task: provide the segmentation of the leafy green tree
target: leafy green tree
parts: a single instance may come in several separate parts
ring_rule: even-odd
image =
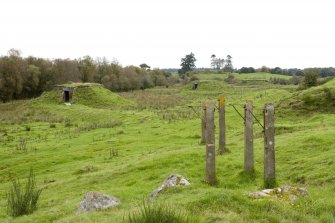
[[[143,63],[139,65],[140,67],[141,68],[146,70],[150,70],[151,67],[144,63]]]
[[[141,65],[142,68],[134,66],[122,67],[114,58],[113,62],[109,62],[106,58],[99,58],[95,60],[88,56],[73,60],[69,59],[57,59],[51,60],[30,56],[22,59],[20,50],[11,49],[6,56],[0,56],[0,101],[6,102],[15,99],[29,98],[38,96],[45,90],[51,89],[54,85],[61,84],[68,82],[95,82],[100,83],[109,89],[115,91],[124,91],[149,88],[156,86],[167,86],[171,83],[179,83],[179,78],[173,77],[170,73],[157,69],[149,70],[150,67],[146,64]]]
[[[55,84],[62,84],[70,81],[75,82],[79,82],[81,78],[81,73],[79,70],[79,65],[77,61],[76,60],[64,59],[57,59],[53,61],[54,70]]]
[[[216,56],[214,53],[211,57],[211,66],[214,70],[215,69],[219,70],[224,67],[225,60],[217,57]]]
[[[17,57],[17,58],[21,57],[21,51],[17,49],[13,49],[13,48],[9,50],[7,54],[8,54],[9,57]]]
[[[163,72],[159,69],[153,69],[150,73],[152,77],[153,81],[153,83],[157,86],[166,86],[168,84],[167,81],[166,77]]]
[[[183,58],[181,60],[181,69],[178,70],[179,75],[180,74],[184,74],[190,71],[191,71],[197,67],[195,65],[196,59],[193,53],[191,51],[191,53],[187,55]]]
[[[41,73],[39,67],[38,67],[34,65],[28,65],[24,79],[24,83],[23,96],[26,97],[31,97],[36,96],[40,93],[38,87],[39,87],[40,77]]]
[[[211,65],[212,69],[215,69],[216,67],[216,56],[217,55],[213,54],[211,56]]]
[[[217,58],[216,61],[216,66],[217,70],[219,70],[224,67],[225,60],[220,58]]]
[[[230,55],[227,55],[225,62],[225,66],[224,70],[231,73],[233,71],[232,58]]]
[[[308,68],[304,70],[304,75],[305,73],[304,80],[304,85],[305,87],[309,87],[316,86],[317,84],[317,80],[320,75],[320,70],[316,68]]]
[[[93,82],[96,74],[96,65],[93,59],[89,56],[84,56],[83,58],[79,60],[79,70],[81,74],[81,80],[84,82]]]
[[[263,66],[260,68],[260,72],[264,72],[269,73],[270,72],[270,68],[266,67],[267,66]]]
[[[104,58],[97,58],[96,62],[95,60],[96,66],[96,72],[97,72],[94,78],[94,81],[98,83],[102,83],[102,81],[103,77],[111,74],[112,73],[109,62],[108,62],[107,58],[103,57]]]
[[[0,75],[1,79],[0,84],[1,84],[0,93],[1,100],[4,102],[14,99],[19,99],[23,90],[24,86],[24,80],[27,64],[20,56],[20,52],[17,50],[11,49],[8,53],[9,56],[4,56],[6,57],[1,58],[0,65]]]

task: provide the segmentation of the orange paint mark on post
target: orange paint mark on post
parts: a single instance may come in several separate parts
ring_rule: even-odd
[[[224,107],[225,105],[225,100],[224,96],[220,96],[219,99],[219,103],[220,107]]]

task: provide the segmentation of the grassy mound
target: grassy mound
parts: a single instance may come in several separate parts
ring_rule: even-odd
[[[80,104],[91,107],[98,108],[111,108],[118,107],[124,105],[129,105],[134,103],[110,91],[99,84],[81,84],[75,83],[73,84],[62,85],[61,87],[75,87],[75,91],[73,92],[72,101],[73,104]],[[63,93],[61,89],[59,90],[54,90],[43,93],[36,101],[38,103],[56,104],[63,103],[63,97],[62,95]]]
[[[286,99],[281,102],[281,107],[289,107],[293,109],[299,110],[316,111],[335,112],[335,79],[334,79],[324,84],[316,87],[314,87],[295,93],[288,99]]]

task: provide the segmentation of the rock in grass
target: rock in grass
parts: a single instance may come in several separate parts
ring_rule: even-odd
[[[299,188],[288,186],[283,186],[285,187],[280,187],[272,189],[265,189],[261,191],[258,191],[250,193],[249,194],[248,196],[255,199],[260,199],[272,197],[275,198],[282,200],[285,200],[294,203],[299,197],[308,195],[306,188]]]
[[[120,201],[117,199],[111,196],[104,194],[103,194],[96,192],[88,192],[83,199],[80,204],[80,206],[78,209],[78,213],[93,211],[96,211],[110,208],[116,206],[120,204]]]
[[[183,177],[183,176],[176,174],[172,174],[174,175],[170,175],[160,186],[160,187],[155,190],[150,196],[148,200],[150,201],[151,200],[157,196],[160,192],[171,187],[178,186],[183,186],[190,185],[190,181]]]

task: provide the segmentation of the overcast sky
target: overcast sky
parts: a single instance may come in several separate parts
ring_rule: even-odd
[[[232,56],[234,67],[248,66],[259,67],[263,65],[272,67],[279,66],[283,68],[326,67],[331,66],[335,67],[335,4],[334,0],[232,0],[118,0],[84,0],[80,1],[60,0],[32,0],[28,1],[8,0],[2,0],[0,6],[0,55],[6,55],[10,48],[20,49],[24,57],[31,55],[38,57],[51,58],[78,58],[89,54],[93,58],[106,56],[110,60],[116,59],[124,66],[146,63],[152,67],[168,68],[175,67],[180,67],[180,59],[191,52],[195,54],[197,67],[210,67],[210,57],[213,53],[218,57],[225,58],[228,54]]]

